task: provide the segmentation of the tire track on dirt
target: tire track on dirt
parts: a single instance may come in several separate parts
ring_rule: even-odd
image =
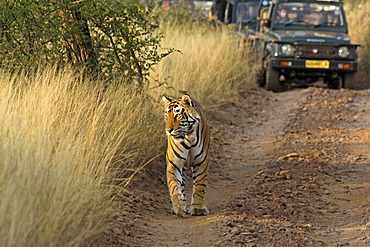
[[[230,203],[228,211],[234,210],[238,212],[227,220],[225,231],[230,231],[223,242],[219,246],[359,246],[370,246],[369,215],[370,193],[369,179],[370,175],[368,150],[370,149],[368,104],[366,99],[369,95],[369,91],[360,92],[345,90],[336,91],[319,88],[304,89],[301,99],[297,103],[297,107],[284,134],[276,136],[276,147],[275,158],[262,170],[255,175],[250,183],[246,183],[241,193]]]

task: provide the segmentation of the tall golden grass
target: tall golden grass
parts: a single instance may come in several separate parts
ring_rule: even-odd
[[[109,212],[112,177],[123,176],[126,171],[137,168],[138,164],[145,161],[146,157],[141,153],[159,153],[158,146],[153,144],[159,141],[160,120],[152,112],[151,101],[139,94],[131,93],[123,86],[113,85],[106,89],[103,83],[86,81],[67,71],[57,72],[50,68],[40,72],[33,76],[11,76],[5,73],[0,74],[0,195],[0,246],[88,246],[104,229],[107,216]]]
[[[235,97],[240,89],[250,87],[254,84],[253,80],[256,70],[256,66],[250,63],[250,54],[243,43],[240,36],[236,35],[233,31],[226,28],[203,27],[195,28],[190,25],[177,26],[169,25],[163,25],[161,30],[165,35],[162,44],[165,47],[172,47],[180,51],[174,53],[167,57],[160,63],[156,67],[152,77],[162,82],[166,82],[166,87],[161,87],[157,93],[166,93],[170,95],[177,96],[183,91],[188,93],[200,102],[206,107],[226,102]]]
[[[351,38],[351,42],[361,44],[361,47],[358,48],[359,60],[359,64],[358,79],[363,82],[369,87],[370,81],[370,77],[368,71],[369,66],[370,68],[370,28],[369,24],[370,22],[370,18],[368,12],[370,8],[370,1],[366,0],[349,1],[347,0],[344,5],[346,12],[347,19],[349,27],[349,34]]]

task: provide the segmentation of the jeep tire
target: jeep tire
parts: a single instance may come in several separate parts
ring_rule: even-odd
[[[259,71],[261,72],[258,72],[256,76],[256,80],[257,86],[261,87],[265,87],[266,81],[265,76],[265,72],[263,71]]]
[[[344,82],[344,87],[348,89],[357,89],[356,86],[356,73],[347,73],[343,76]]]
[[[328,87],[331,89],[341,89],[343,86],[343,80],[342,76],[338,76],[338,77],[331,79],[328,81]]]
[[[280,76],[279,70],[274,69],[269,66],[267,66],[265,74],[265,89],[270,90],[274,92],[280,91],[282,88],[280,84],[279,78]]]

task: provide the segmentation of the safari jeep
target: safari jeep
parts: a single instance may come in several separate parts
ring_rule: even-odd
[[[337,89],[344,87],[350,88],[354,87],[357,64],[357,44],[351,44],[348,34],[348,28],[342,2],[338,0],[261,0],[257,31],[255,35],[249,36],[249,41],[261,58],[261,72],[258,78],[258,84],[268,90],[279,91],[290,85],[307,86],[312,83],[321,80],[330,88]]]

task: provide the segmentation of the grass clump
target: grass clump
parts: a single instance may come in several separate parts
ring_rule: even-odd
[[[369,40],[370,32],[370,28],[369,23],[370,19],[368,13],[370,6],[370,1],[366,0],[360,0],[356,1],[346,1],[344,7],[345,7],[347,19],[349,27],[349,32],[351,39],[352,43],[362,44],[358,49],[359,58],[358,77],[359,81],[364,83],[369,84],[370,77],[368,71],[367,71],[370,66],[370,38]]]
[[[228,30],[227,27],[221,28],[207,27],[209,28],[196,28],[185,25],[180,27],[171,25],[163,25],[162,28],[165,37],[162,42],[164,47],[173,47],[179,51],[165,58],[155,68],[154,78],[166,83],[166,87],[165,93],[176,96],[182,91],[188,92],[193,97],[205,105],[210,106],[227,101],[236,96],[238,92],[241,88],[251,87],[255,81],[253,81],[256,71],[256,65],[250,64],[250,55],[245,45],[241,42],[241,38],[232,31]]]
[[[107,89],[102,83],[84,80],[67,71],[57,72],[53,69],[47,69],[32,76],[11,76],[5,73],[0,74],[0,195],[0,246],[88,246],[106,228],[105,221],[109,213],[112,178],[126,175],[149,156],[158,151],[158,145],[147,146],[147,142],[152,143],[158,139],[159,124],[153,124],[153,114],[149,114],[151,101],[143,99],[143,95],[132,93],[122,86],[113,85]],[[152,135],[147,134],[142,138],[143,129],[151,131]],[[144,149],[148,156],[140,157]]]

